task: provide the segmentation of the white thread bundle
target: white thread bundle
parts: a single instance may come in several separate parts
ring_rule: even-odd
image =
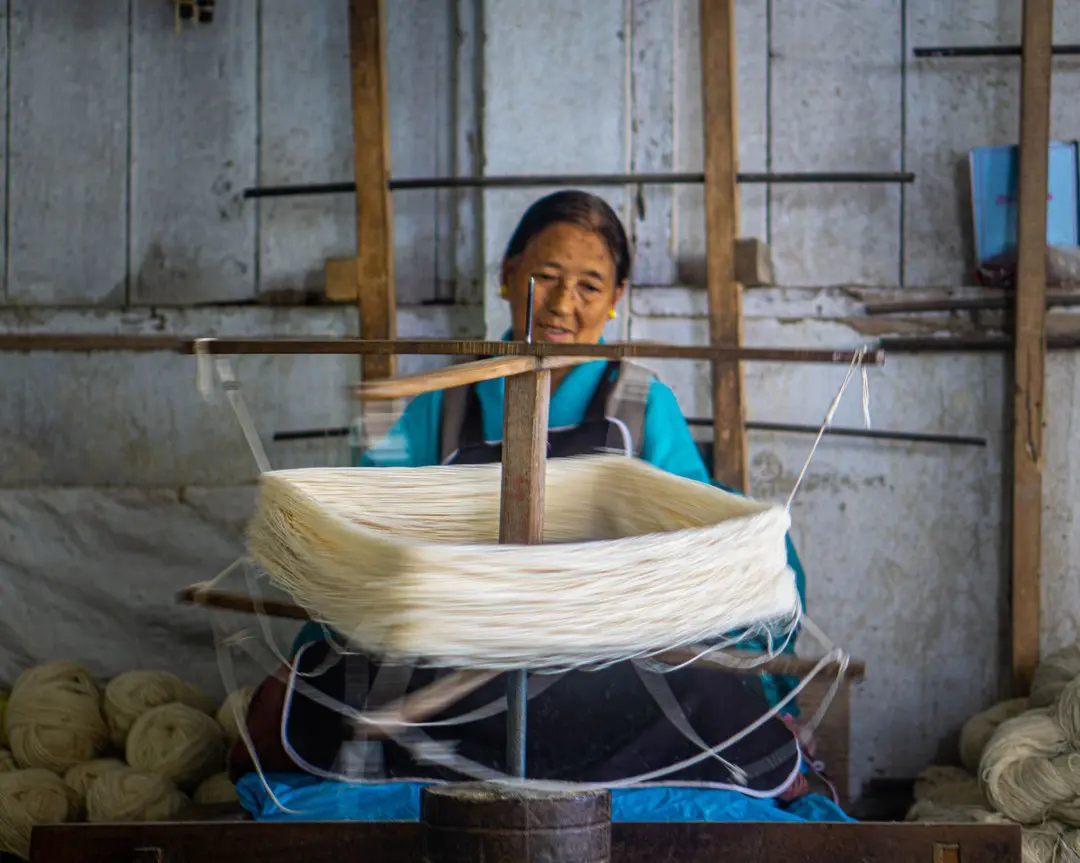
[[[799,600],[784,541],[790,522],[788,511],[668,474],[637,459],[593,455],[547,463],[543,546],[498,545],[501,464],[420,468],[320,469],[278,471],[261,476],[258,508],[247,533],[251,556],[314,617],[348,635],[365,650],[406,661],[426,661],[453,666],[528,667],[583,664],[637,655],[746,628],[778,624],[789,629],[798,618]]]
[[[1002,723],[996,730],[984,748],[980,764],[980,783],[993,807],[1019,824],[1036,824],[1045,821],[1058,804],[1066,804],[1080,796],[1080,756],[1070,755],[1065,732],[1048,709],[1030,710]]]
[[[959,751],[961,763],[972,773],[977,772],[983,750],[996,729],[1005,721],[1021,714],[1028,708],[1028,701],[1025,697],[1001,702],[970,717],[962,726],[959,741]]]
[[[132,726],[139,717],[154,707],[176,702],[184,704],[206,713],[213,712],[213,701],[201,688],[182,679],[168,671],[139,669],[123,673],[109,681],[105,688],[103,703],[103,710],[110,732],[112,742],[115,747],[122,749]]]
[[[1030,706],[1034,708],[1048,706],[1056,702],[1068,683],[1080,675],[1080,641],[1053,652],[1039,663],[1033,676],[1029,697]]]

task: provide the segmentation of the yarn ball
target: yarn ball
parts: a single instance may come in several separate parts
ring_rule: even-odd
[[[907,813],[906,820],[911,822],[930,823],[1010,823],[1004,816],[984,806],[966,805],[942,805],[930,799],[916,800]]]
[[[0,690],[0,746],[6,747],[8,744],[5,719],[10,693],[5,690]]]
[[[192,795],[194,803],[202,805],[224,804],[238,802],[239,797],[234,785],[225,772],[212,775],[201,783]]]
[[[6,772],[16,769],[16,765],[12,753],[6,749],[0,748],[0,772]]]
[[[1080,675],[1080,641],[1050,654],[1039,663],[1033,676],[1029,696],[1030,707],[1044,707],[1053,704],[1067,684]]]
[[[166,821],[178,814],[188,803],[187,797],[170,781],[163,776],[142,772],[129,767],[107,771],[90,783],[86,797],[87,820],[91,822],[121,822]]]
[[[0,773],[0,849],[28,860],[29,856],[31,831],[34,826],[61,823],[74,820],[81,814],[78,798],[57,774],[43,769],[31,768]]]
[[[133,670],[119,675],[108,682],[105,690],[103,708],[113,745],[120,749],[124,748],[127,736],[135,720],[152,708],[171,703],[182,703],[208,714],[213,712],[213,702],[204,690],[167,671],[147,670]]]
[[[182,703],[172,703],[153,708],[138,718],[129,731],[126,746],[126,759],[129,765],[138,770],[158,774],[174,782],[182,788],[194,786],[223,767],[225,755],[224,732],[214,718],[199,710]]]
[[[216,713],[216,718],[225,733],[226,740],[230,746],[241,738],[239,723],[245,721],[247,713],[254,691],[254,687],[246,687],[230,692]]]
[[[58,661],[44,664],[26,671],[17,679],[9,700],[6,716],[6,727],[12,753],[19,766],[47,769],[60,773],[74,765],[97,757],[108,744],[108,732],[101,710],[100,690],[90,671],[76,662]]]
[[[976,777],[963,768],[948,766],[930,766],[917,777],[914,788],[915,801],[928,801],[945,808],[970,806],[988,809],[988,803]]]
[[[63,778],[65,782],[76,794],[80,800],[85,800],[91,783],[106,772],[126,767],[122,761],[114,758],[100,758],[71,767],[64,774]]]
[[[1057,720],[1064,730],[1071,747],[1075,749],[1080,749],[1080,675],[1065,685],[1062,689],[1054,706]]]
[[[961,728],[959,743],[960,762],[974,774],[978,769],[983,749],[998,726],[1003,722],[1021,714],[1028,708],[1028,700],[1024,698],[1003,701],[970,717]]]
[[[1060,761],[1051,761],[1068,752],[1065,732],[1049,710],[1031,710],[1002,723],[992,735],[983,752],[980,764],[980,784],[994,808],[1016,822],[1023,824],[1036,824],[1045,820],[1056,803],[1062,803],[1075,798],[1073,779],[1067,759]]]

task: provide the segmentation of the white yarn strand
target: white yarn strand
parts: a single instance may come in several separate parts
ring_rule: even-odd
[[[811,463],[818,447],[827,430],[831,427],[836,412],[847,388],[857,371],[861,373],[862,394],[861,403],[865,428],[871,428],[869,393],[869,381],[865,364],[866,346],[855,351],[850,365],[838,391],[831,402],[810,451],[804,463],[786,503],[786,509],[790,510],[791,506]]]

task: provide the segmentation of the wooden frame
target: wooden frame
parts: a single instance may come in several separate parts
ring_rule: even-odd
[[[739,230],[739,201],[737,185],[737,133],[735,55],[735,0],[700,0],[700,30],[705,166],[705,203],[707,250],[707,283],[710,343],[716,346],[741,346],[743,337],[742,287],[736,280],[736,240]],[[713,381],[714,455],[713,476],[730,487],[749,492],[748,459],[745,428],[744,372],[741,363],[716,360],[712,368]]]
[[[1021,859],[1021,829],[1011,825],[719,823],[612,823],[610,863],[654,863],[663,859],[686,863],[791,863],[898,863],[905,860],[938,863],[1018,863]],[[57,825],[33,829],[30,863],[111,863],[122,859],[134,863],[235,863],[252,860],[261,863],[342,863],[347,860],[368,863],[420,863],[424,858],[424,826],[417,822],[257,822],[229,820],[180,822],[171,824]]]
[[[354,149],[357,255],[353,272],[360,311],[360,334],[364,339],[394,339],[396,335],[396,305],[394,278],[393,205],[388,183],[390,179],[389,113],[387,102],[386,21],[384,0],[349,0],[350,61]],[[362,361],[362,377],[367,381],[394,375],[394,356],[365,356]]]
[[[1046,349],[1045,258],[1047,223],[1048,151],[1050,140],[1051,63],[1054,0],[1024,0],[1021,72],[1021,135],[1019,155],[1018,249],[1015,320],[1012,479],[1011,669],[1013,691],[1017,696],[1027,695],[1040,654],[1043,436]]]

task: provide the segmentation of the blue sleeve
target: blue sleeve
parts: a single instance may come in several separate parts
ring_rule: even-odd
[[[442,391],[435,391],[416,396],[409,404],[399,419],[379,442],[362,452],[355,464],[362,467],[417,467],[437,465],[439,460]]]
[[[711,482],[709,474],[674,394],[670,388],[658,380],[654,380],[647,396],[641,459],[671,474],[706,483]]]
[[[657,379],[650,388],[647,399],[643,442],[641,454],[642,459],[672,474],[711,484],[731,493],[744,494],[741,490],[731,488],[713,480],[708,471],[672,390]],[[774,704],[799,683],[798,678],[778,677],[766,674],[760,676],[770,703]],[[804,612],[806,607],[805,588],[805,573],[789,532],[785,539],[788,563],[795,575],[797,592]],[[768,645],[765,637],[744,641],[744,646],[751,649],[766,650]],[[796,632],[784,648],[785,653],[795,653]],[[792,702],[787,709],[794,715],[798,714],[797,708]]]

